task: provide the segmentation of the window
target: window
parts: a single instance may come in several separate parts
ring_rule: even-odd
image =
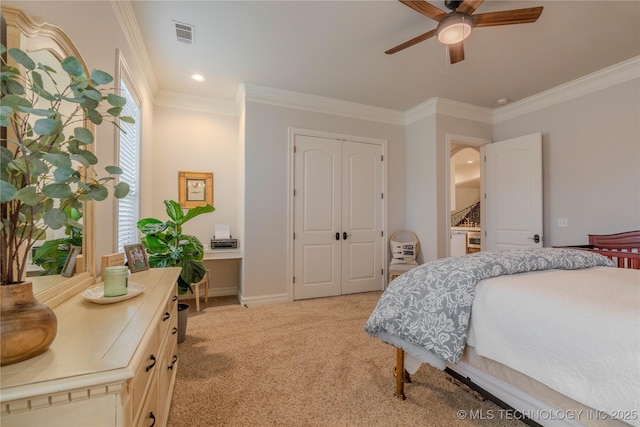
[[[121,115],[133,117],[136,122],[132,124],[120,121],[120,130],[118,139],[117,150],[118,165],[123,170],[119,178],[120,182],[125,182],[129,184],[130,190],[126,198],[118,199],[117,214],[117,252],[123,252],[125,245],[139,243],[139,233],[136,225],[139,218],[140,180],[140,124],[141,118],[139,97],[134,96],[133,84],[127,73],[122,73],[124,78],[120,78],[120,93],[127,101]],[[121,59],[121,69],[124,64]]]

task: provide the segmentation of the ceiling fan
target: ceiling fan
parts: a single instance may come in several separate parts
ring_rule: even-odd
[[[441,43],[448,45],[450,61],[453,64],[464,60],[464,53],[463,40],[469,36],[473,28],[529,23],[535,22],[542,12],[543,6],[537,7],[486,13],[473,15],[474,11],[482,4],[484,0],[466,0],[462,1],[452,0],[445,0],[445,6],[452,11],[448,13],[429,3],[425,0],[410,1],[406,0],[398,0],[416,11],[438,22],[437,28],[425,33],[386,51],[385,54],[393,54],[430,38],[436,36]]]

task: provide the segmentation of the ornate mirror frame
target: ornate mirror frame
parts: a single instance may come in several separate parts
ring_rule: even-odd
[[[43,50],[50,52],[59,59],[69,56],[74,56],[80,60],[86,73],[88,74],[87,66],[78,50],[66,34],[58,27],[54,25],[37,21],[15,6],[2,4],[2,14],[6,24],[6,44],[7,48],[17,47],[28,53]],[[55,307],[88,286],[95,282],[94,225],[94,208],[92,200],[83,204],[83,252],[85,271],[78,273],[70,278],[63,277],[59,275],[49,276],[31,277],[37,299],[51,307]],[[95,136],[95,126],[85,119],[85,127],[89,128]],[[86,147],[95,154],[95,143]],[[13,62],[9,56],[9,63]],[[88,174],[94,173],[88,170]]]

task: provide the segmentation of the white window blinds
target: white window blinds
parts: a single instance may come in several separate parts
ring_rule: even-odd
[[[119,182],[125,182],[129,184],[130,190],[126,197],[118,200],[118,228],[117,232],[118,238],[118,252],[123,252],[125,245],[139,243],[139,233],[136,226],[139,216],[140,176],[140,112],[139,103],[132,95],[124,81],[121,79],[121,96],[125,97],[127,101],[123,109],[122,115],[133,117],[136,123],[127,123],[120,121],[118,157],[119,166],[123,171],[119,178]]]

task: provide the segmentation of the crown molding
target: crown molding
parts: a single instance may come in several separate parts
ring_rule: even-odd
[[[244,95],[244,102],[248,101],[327,114],[398,125],[404,125],[405,120],[403,112],[395,110],[376,107],[330,98],[284,90],[244,83],[239,91],[239,96]]]
[[[131,4],[131,0],[109,0],[114,11],[124,35],[131,50],[140,62],[145,78],[145,84],[148,86],[150,97],[158,90],[158,86],[151,62]]]
[[[442,98],[432,98],[405,112],[405,124],[408,125],[437,114],[450,116],[458,118],[490,124],[493,123],[493,110],[486,108]]]
[[[495,109],[493,113],[493,123],[497,123],[540,110],[585,95],[634,79],[640,78],[640,56],[638,56],[587,75],[551,89],[542,92],[509,105]]]
[[[229,101],[217,98],[205,97],[161,90],[156,93],[154,100],[154,105],[156,106],[172,108],[224,115],[237,117],[239,114],[239,106],[233,101]]]

